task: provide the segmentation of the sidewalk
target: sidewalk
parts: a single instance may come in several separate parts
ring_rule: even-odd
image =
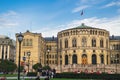
[[[38,76],[34,77],[32,76],[26,77],[21,76],[20,79],[24,80],[25,79],[34,79]],[[11,80],[19,78],[17,77],[6,77],[6,79],[11,79]],[[40,76],[40,78],[46,78],[46,76]],[[1,80],[1,78],[2,78],[4,77],[0,77],[0,79]]]

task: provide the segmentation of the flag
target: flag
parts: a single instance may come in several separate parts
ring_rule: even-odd
[[[83,15],[83,11],[82,9],[81,16]]]

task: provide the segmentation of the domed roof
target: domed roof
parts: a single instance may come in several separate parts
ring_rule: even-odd
[[[83,23],[79,26],[75,27],[75,29],[96,29],[93,27],[87,26]],[[74,28],[73,27],[73,29],[74,29]]]

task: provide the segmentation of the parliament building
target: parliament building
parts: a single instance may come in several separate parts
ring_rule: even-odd
[[[64,30],[58,32],[57,37],[42,37],[42,34],[40,33],[33,33],[27,30],[24,34],[23,32],[22,34],[24,37],[21,46],[21,63],[24,62],[24,65],[28,65],[31,67],[29,71],[32,71],[32,65],[36,64],[37,63],[41,63],[43,67],[44,66],[48,65],[52,67],[50,68],[54,68],[59,72],[63,72],[79,70],[80,71],[88,69],[89,73],[91,71],[98,71],[111,72],[116,73],[114,72],[120,71],[119,66],[120,68],[120,36],[114,36],[113,34],[111,37],[109,31],[105,30],[106,29],[101,29],[93,27],[87,26],[83,23],[81,25],[77,27]],[[19,43],[17,37],[18,33],[16,33],[16,64],[18,64],[19,45]],[[26,57],[26,60],[23,60],[23,57]],[[29,57],[28,54],[28,53],[30,53]]]

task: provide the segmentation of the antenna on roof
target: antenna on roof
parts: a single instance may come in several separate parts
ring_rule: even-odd
[[[32,33],[32,20],[30,23],[29,29]]]

